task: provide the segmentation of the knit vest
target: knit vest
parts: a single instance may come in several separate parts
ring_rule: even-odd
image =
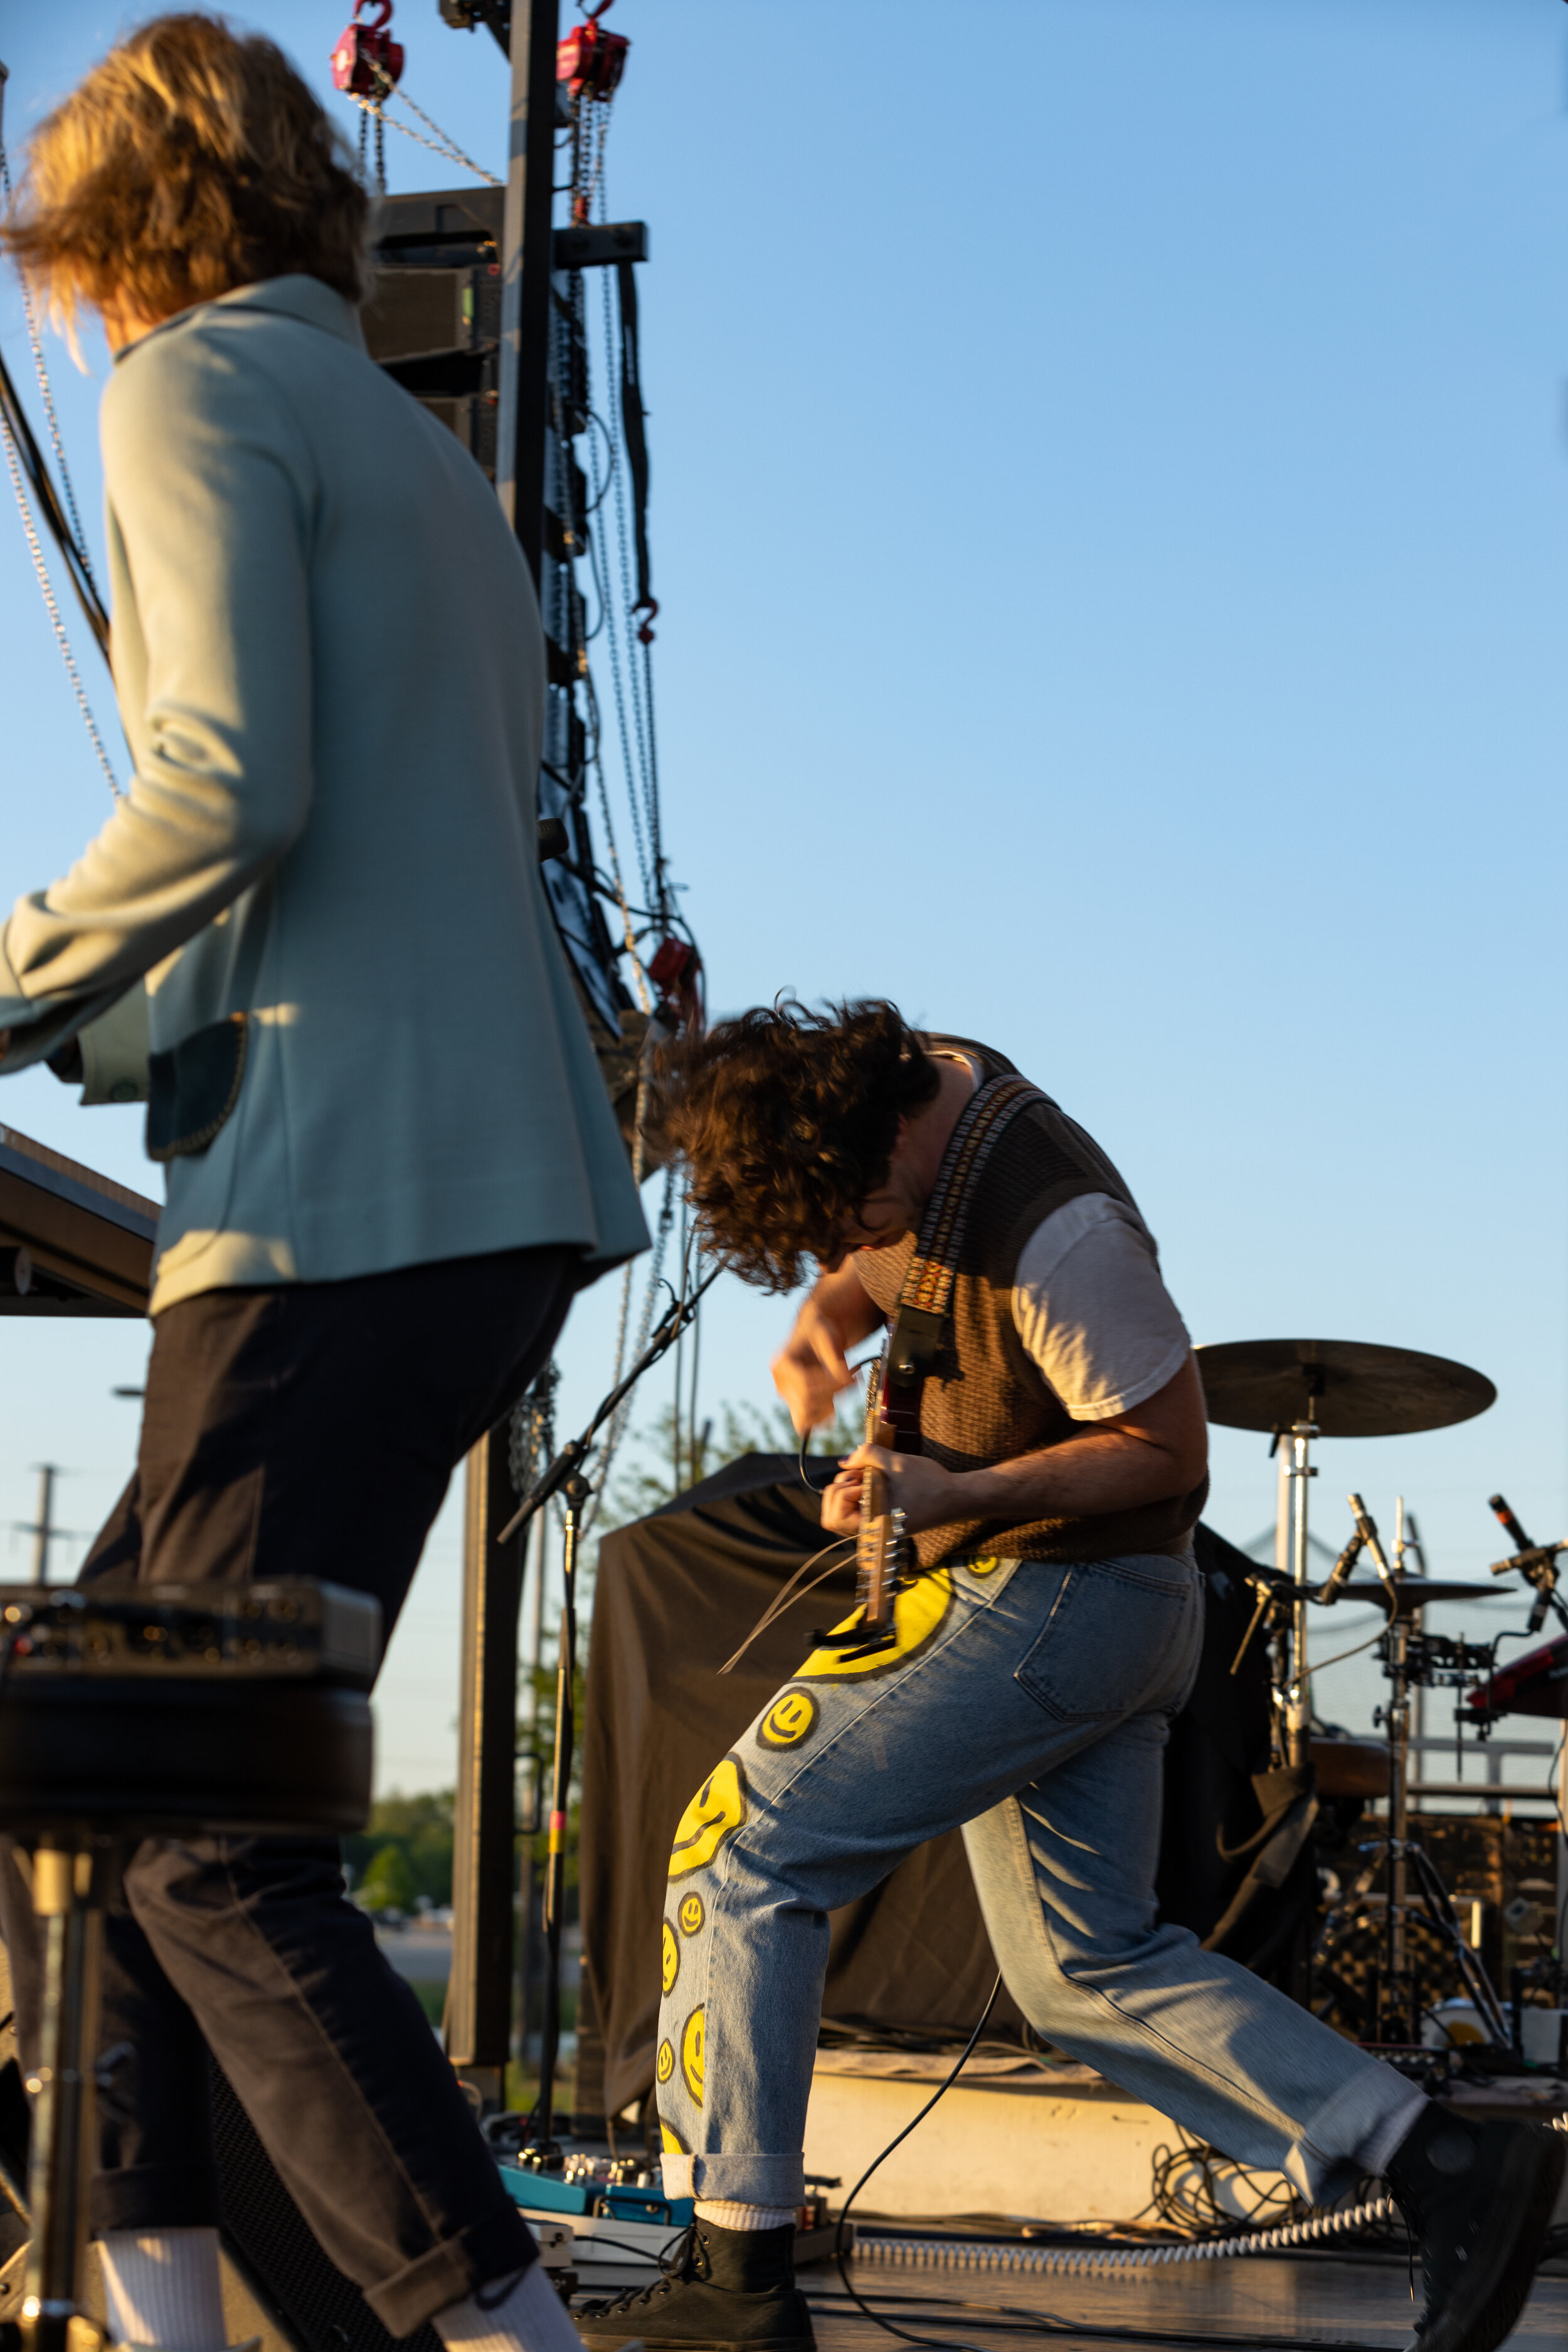
[[[1019,1259],[1029,1238],[1051,1213],[1079,1195],[1101,1192],[1135,1207],[1130,1190],[1097,1144],[1051,1100],[1033,1102],[1007,1123],[975,1177],[945,1329],[920,1400],[921,1452],[951,1471],[966,1472],[1048,1448],[1085,1431],[1068,1413],[1026,1351],[1014,1324],[1012,1297]],[[1181,1549],[1199,1518],[1207,1490],[1207,1477],[1187,1495],[1117,1510],[1052,1517],[1015,1526],[994,1519],[954,1522],[921,1531],[914,1540],[921,1565],[929,1568],[961,1555],[993,1555],[1063,1561]],[[858,1275],[873,1302],[891,1320],[917,1244],[912,1233],[887,1249],[860,1249],[854,1257]],[[936,1034],[921,1039],[928,1052],[961,1051],[980,1064],[984,1080],[1016,1074],[1006,1058],[970,1041]]]

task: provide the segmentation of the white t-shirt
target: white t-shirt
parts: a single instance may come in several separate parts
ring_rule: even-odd
[[[1052,1213],[1037,1229],[1020,1254],[1012,1296],[1014,1323],[1025,1348],[1068,1412],[1077,1421],[1100,1422],[1126,1412],[1155,1394],[1179,1372],[1191,1348],[1190,1337],[1161,1276],[1154,1242],[1134,1209],[1104,1192],[1078,1196]]]
[[[1154,1241],[1132,1207],[1102,1192],[1079,1196],[1052,1213],[1036,1230],[1020,1255],[1012,1297],[1014,1324],[1027,1352],[1071,1418],[1086,1422],[1105,1421],[1129,1412],[1155,1394],[1182,1370],[1192,1340],[1161,1276]],[[959,1062],[979,1081],[982,1070],[970,1055],[939,1048],[936,1058]]]

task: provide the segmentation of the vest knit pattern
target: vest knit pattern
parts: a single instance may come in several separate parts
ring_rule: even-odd
[[[1044,1220],[1076,1196],[1100,1192],[1136,1207],[1126,1183],[1096,1144],[1054,1102],[1033,1102],[1012,1120],[981,1168],[971,1201],[942,1344],[921,1396],[921,1451],[947,1469],[963,1473],[1046,1449],[1082,1433],[1023,1346],[1013,1319],[1012,1295],[1022,1249]],[[1073,1562],[1179,1549],[1197,1523],[1207,1492],[1207,1478],[1187,1495],[1105,1513],[1054,1517],[1015,1526],[994,1519],[955,1522],[922,1531],[913,1540],[921,1569],[973,1554]],[[889,1248],[857,1252],[856,1269],[873,1303],[891,1318],[917,1245],[912,1233]],[[982,1065],[982,1081],[1016,1074],[1007,1059],[969,1040],[934,1034],[921,1040],[927,1052],[963,1052]]]

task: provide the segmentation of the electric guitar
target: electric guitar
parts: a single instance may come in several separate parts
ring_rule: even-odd
[[[855,1628],[855,1654],[889,1647],[895,1639],[894,1600],[902,1568],[905,1544],[902,1511],[891,1507],[886,1474],[870,1466],[863,1474],[857,1551],[858,1621]],[[868,1409],[866,1443],[891,1447],[895,1430],[881,1417],[879,1391],[874,1392]]]

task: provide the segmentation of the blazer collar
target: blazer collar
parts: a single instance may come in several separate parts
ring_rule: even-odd
[[[360,351],[365,348],[356,309],[325,283],[307,275],[294,274],[231,289],[212,301],[194,305],[164,320],[116,355],[116,365],[156,336],[179,329],[207,311],[220,309],[258,311],[292,318],[319,328]]]

